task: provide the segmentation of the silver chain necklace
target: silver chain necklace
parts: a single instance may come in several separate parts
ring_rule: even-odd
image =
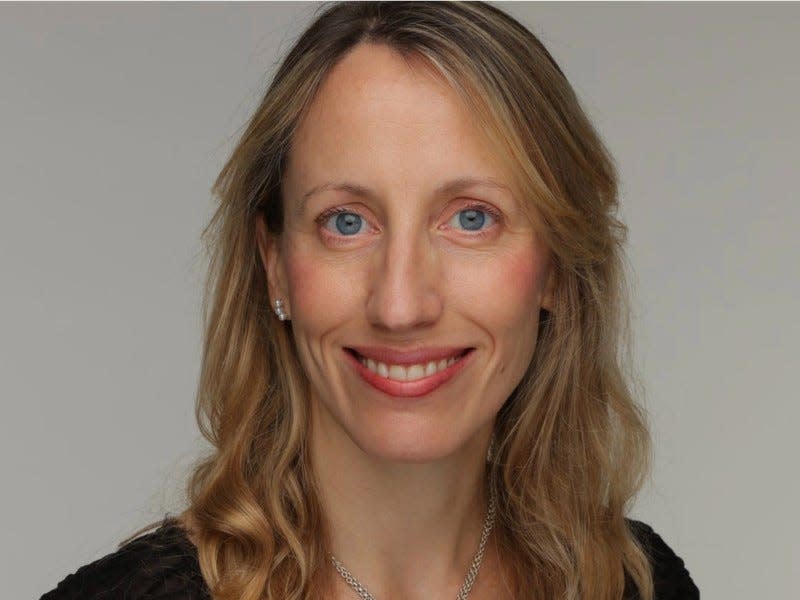
[[[479,569],[484,553],[486,542],[494,524],[495,510],[495,490],[492,485],[490,495],[489,504],[481,535],[479,546],[474,558],[469,569],[465,580],[457,596],[457,600],[466,600],[471,590]],[[358,594],[362,600],[376,600],[373,595],[369,593],[363,585],[331,554],[330,557],[334,564],[337,571],[344,579]]]

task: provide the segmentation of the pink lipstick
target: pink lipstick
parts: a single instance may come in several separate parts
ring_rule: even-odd
[[[419,397],[430,393],[450,380],[468,364],[473,354],[473,348],[455,347],[431,347],[412,350],[398,350],[386,347],[359,347],[345,348],[346,358],[361,378],[373,387],[389,395],[397,397]]]

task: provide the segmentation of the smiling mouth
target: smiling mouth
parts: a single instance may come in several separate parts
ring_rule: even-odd
[[[474,348],[467,348],[452,357],[413,364],[391,364],[368,358],[350,348],[346,348],[347,352],[357,360],[370,372],[384,379],[399,382],[413,382],[428,378],[446,371],[469,354]]]

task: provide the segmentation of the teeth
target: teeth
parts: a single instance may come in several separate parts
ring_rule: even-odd
[[[425,367],[421,365],[413,365],[407,369],[407,380],[414,380],[419,379],[425,376]]]
[[[407,370],[404,366],[392,365],[389,368],[389,373],[388,375],[390,379],[394,379],[400,381],[407,381]]]
[[[395,365],[388,365],[384,363],[361,357],[360,362],[366,366],[370,371],[383,377],[398,381],[413,381],[427,377],[444,370],[454,364],[458,359],[454,357],[449,359],[445,359],[407,366]]]

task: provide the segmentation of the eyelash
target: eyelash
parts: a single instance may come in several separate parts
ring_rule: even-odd
[[[338,235],[330,231],[325,230],[325,224],[331,216],[344,213],[350,213],[359,215],[368,226],[367,220],[356,210],[344,207],[336,206],[322,212],[315,220],[319,228],[323,230],[326,236],[333,239],[337,242],[342,243],[347,243],[346,238],[354,236],[346,236]]]
[[[479,202],[474,201],[462,207],[457,211],[453,213],[453,216],[461,212],[471,210],[479,210],[486,213],[492,217],[495,225],[502,221],[502,216],[500,212],[489,205]],[[357,210],[339,206],[328,209],[322,212],[315,220],[319,227],[323,227],[327,220],[334,215],[344,213],[349,213],[358,214],[363,220],[367,221]],[[492,233],[493,228],[491,225],[488,229],[484,229],[470,234],[470,237],[480,238]],[[339,236],[332,234],[330,235],[335,238],[345,238],[351,236]]]
[[[470,237],[481,238],[492,234],[494,226],[502,222],[502,215],[498,210],[487,204],[481,202],[473,201],[467,205],[459,208],[450,218],[451,218],[461,212],[471,210],[478,210],[491,216],[494,221],[493,225],[479,231],[469,233]]]

